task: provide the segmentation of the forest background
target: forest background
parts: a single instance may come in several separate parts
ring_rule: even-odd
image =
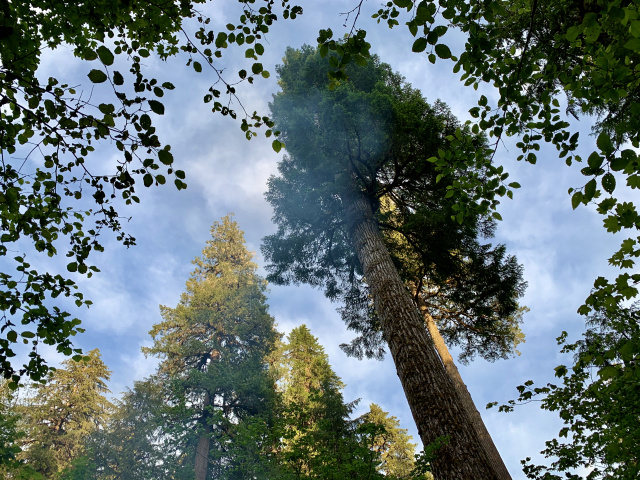
[[[155,370],[155,362],[140,354],[140,346],[149,346],[148,330],[159,320],[158,304],[175,305],[191,269],[190,260],[200,252],[212,222],[231,211],[246,234],[249,249],[259,253],[260,238],[273,232],[270,209],[263,197],[267,178],[275,172],[278,156],[272,152],[271,141],[259,136],[247,143],[238,123],[212,114],[201,98],[213,81],[206,71],[198,76],[179,59],[162,62],[150,56],[144,63],[152,72],[177,86],[164,97],[165,115],[155,121],[159,136],[169,143],[180,168],[187,173],[187,190],[179,192],[167,187],[138,192],[142,202],[123,213],[133,219],[124,226],[137,239],[138,247],[126,249],[104,236],[105,252],[94,259],[102,271],[89,280],[77,276],[81,291],[95,303],[90,309],[76,312],[87,332],[73,340],[83,350],[99,348],[107,365],[114,372],[110,388],[116,394]],[[585,323],[575,312],[588,293],[595,277],[609,273],[606,260],[618,240],[601,229],[601,219],[588,207],[572,211],[567,189],[584,183],[577,169],[567,169],[553,148],[539,152],[538,166],[516,163],[517,149],[507,141],[495,157],[523,186],[511,201],[505,200],[499,209],[504,221],[500,223],[495,241],[507,244],[525,268],[525,278],[529,286],[522,302],[532,310],[525,316],[526,343],[519,347],[522,356],[492,364],[479,360],[461,370],[478,407],[495,400],[502,402],[516,396],[515,386],[530,378],[541,384],[552,379],[554,366],[569,362],[559,355],[555,339],[563,329],[576,338]],[[270,287],[269,304],[281,332],[305,322],[325,347],[337,373],[347,385],[345,399],[361,398],[362,409],[374,402],[401,419],[402,426],[412,428],[411,417],[391,362],[349,359],[337,347],[352,337],[322,294],[307,287]],[[462,86],[446,61],[432,65],[409,50],[413,39],[406,29],[390,30],[362,15],[358,25],[367,30],[371,48],[431,101],[441,98],[462,121],[481,93],[494,100],[496,95],[489,87],[480,93]],[[518,478],[519,460],[542,449],[543,443],[560,429],[559,419],[539,411],[536,404],[522,407],[510,416],[491,411],[483,413],[493,438],[514,477]],[[268,49],[262,61],[265,66],[277,65],[286,47],[315,43],[318,29],[329,27],[340,33],[347,18],[338,14],[353,9],[354,1],[304,5],[305,14],[268,34]],[[86,62],[74,61],[69,47],[45,53],[40,75],[60,78],[99,99],[101,86],[93,88],[86,78],[90,66]],[[238,87],[239,96],[248,109],[266,113],[270,96],[278,89],[274,76],[251,87]],[[239,15],[234,3],[218,3],[211,18],[221,26]],[[583,154],[593,151],[596,138],[588,138],[591,124],[584,117],[580,123]],[[65,271],[65,258],[39,259],[32,263],[52,271]],[[233,73],[241,68],[230,54],[224,61],[226,70]],[[62,356],[45,348],[40,351],[50,360],[62,360]],[[98,151],[94,158],[108,163],[112,158]]]

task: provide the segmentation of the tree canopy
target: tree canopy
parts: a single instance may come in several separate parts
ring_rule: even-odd
[[[278,233],[264,239],[263,250],[270,262],[268,279],[277,283],[302,282],[322,287],[328,298],[347,302],[342,314],[350,327],[364,335],[350,349],[351,353],[375,355],[381,339],[360,264],[351,245],[344,190],[349,181],[349,169],[354,168],[385,235],[386,244],[403,278],[422,294],[451,341],[464,343],[468,358],[479,351],[489,359],[513,353],[517,324],[510,323],[518,308],[517,300],[524,288],[521,268],[514,257],[506,255],[503,245],[494,247],[480,240],[493,236],[494,220],[481,215],[462,224],[451,218],[456,214],[455,203],[447,193],[456,176],[439,176],[428,159],[430,153],[447,144],[447,135],[455,133],[459,125],[442,101],[430,105],[397,74],[375,56],[367,67],[348,69],[349,82],[330,91],[324,72],[328,64],[311,46],[298,50],[289,49],[285,61],[278,69],[282,91],[273,99],[272,115],[290,154],[279,165],[280,176],[270,178],[267,198],[274,207]],[[483,139],[467,133],[468,148],[483,151]]]
[[[55,479],[72,466],[72,462],[86,453],[86,439],[106,425],[112,406],[106,395],[109,391],[106,384],[111,373],[103,362],[99,350],[92,350],[79,361],[67,359],[60,368],[50,372],[47,384],[33,384],[31,390],[14,409],[21,417],[20,423],[25,435],[15,443],[22,450],[18,456],[24,466],[36,474],[32,478]],[[12,479],[17,472],[9,470]]]
[[[436,293],[435,286],[447,284],[451,291],[441,300],[464,312],[464,301],[473,301],[469,294],[489,299],[498,314],[483,318],[481,302],[476,304],[478,326],[484,321],[495,322],[517,311],[517,299],[522,291],[521,270],[514,259],[504,256],[504,248],[483,244],[482,239],[492,235],[494,221],[486,215],[460,216],[448,187],[471,168],[441,176],[429,160],[438,151],[456,141],[461,155],[474,150],[474,156],[486,153],[483,138],[463,129],[442,102],[429,105],[421,95],[375,56],[364,67],[346,67],[349,80],[336,85],[328,80],[325,73],[332,60],[310,46],[297,50],[289,49],[279,72],[282,91],[275,96],[271,106],[272,116],[289,153],[279,164],[279,176],[270,178],[267,198],[273,206],[278,232],[264,239],[263,251],[270,263],[268,279],[277,283],[305,283],[322,288],[328,298],[348,303],[343,311],[350,327],[362,332],[365,338],[353,347],[373,352],[383,339],[389,344],[424,444],[430,444],[437,436],[453,434],[453,419],[442,409],[444,394],[456,408],[464,409],[446,374],[426,331],[425,322],[398,273],[416,284],[413,294],[421,293],[425,275],[430,279],[427,290]],[[479,447],[463,431],[438,462],[441,476],[496,475],[478,466],[463,465],[459,454]],[[406,349],[415,349],[416,356],[408,366]],[[464,283],[478,283],[465,291]],[[475,450],[479,463],[485,458]],[[458,420],[468,415],[460,411]],[[409,279],[411,270],[419,272]]]
[[[36,269],[40,255],[66,254],[68,272],[90,276],[99,269],[89,260],[90,253],[103,250],[103,235],[110,230],[124,246],[135,245],[135,239],[122,230],[123,208],[139,201],[139,189],[172,181],[179,190],[186,188],[186,174],[175,165],[171,148],[158,137],[154,123],[165,111],[162,98],[175,88],[173,83],[150,77],[144,60],[153,55],[163,60],[178,56],[195,72],[212,71],[213,81],[203,100],[217,113],[239,119],[248,139],[256,135],[256,129],[266,124],[269,137],[272,133],[269,118],[246,111],[236,94],[236,84],[270,76],[259,60],[265,50],[264,38],[277,18],[293,19],[303,10],[285,0],[279,6],[264,0],[257,9],[254,0],[238,0],[238,21],[214,30],[210,17],[199,11],[205,0],[170,2],[161,5],[117,1],[64,3],[35,0],[27,2],[3,2],[0,12],[0,106],[0,149],[2,153],[0,204],[2,228],[0,255],[7,259],[0,274],[2,330],[0,341],[0,363],[3,375],[14,389],[23,374],[37,380],[45,377],[48,367],[37,346],[42,343],[54,346],[64,355],[79,354],[70,339],[81,330],[80,321],[55,303],[57,297],[69,297],[79,306],[90,304],[67,274]],[[65,78],[42,78],[40,67],[45,52],[68,46],[77,59],[84,60],[89,84],[105,90],[104,102],[96,105],[88,93],[65,82]],[[248,65],[234,75],[227,75],[220,60],[228,46],[239,46]],[[27,362],[20,367],[11,362],[23,340],[32,346]],[[92,160],[98,151],[113,150],[115,163],[98,166]],[[193,31],[185,26],[191,21],[196,26]]]

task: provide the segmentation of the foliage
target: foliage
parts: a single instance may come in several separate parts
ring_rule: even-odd
[[[593,312],[602,318],[615,319],[625,308],[625,302],[637,295],[640,275],[632,270],[640,253],[638,236],[632,232],[640,227],[640,218],[636,205],[628,198],[640,185],[638,152],[640,116],[638,64],[640,48],[640,4],[636,1],[617,0],[573,1],[536,0],[471,2],[456,0],[392,0],[372,16],[394,28],[406,17],[406,26],[415,38],[412,51],[425,55],[432,64],[439,59],[450,59],[465,85],[477,88],[484,82],[497,87],[498,101],[494,106],[483,94],[470,113],[477,121],[470,128],[489,133],[496,151],[504,136],[518,136],[519,159],[535,164],[542,141],[554,145],[568,166],[579,165],[585,182],[569,189],[572,207],[592,204],[603,217],[603,225],[610,233],[629,232],[608,261],[622,270],[614,280],[598,277],[590,294],[578,311],[582,316]],[[511,194],[502,183],[501,172],[487,164],[486,170],[490,183],[483,184],[468,176],[454,186],[456,198],[466,207],[469,199],[488,199]],[[595,149],[583,158],[575,151],[585,144],[573,127],[570,116],[578,120],[582,116],[596,116],[594,129]],[[582,411],[592,404],[588,396],[556,396],[559,410],[577,408]],[[461,54],[454,55],[445,34],[456,28],[465,34],[466,41]],[[567,465],[567,457],[574,449],[549,446],[546,453],[559,455],[556,465]],[[439,153],[436,165],[445,173],[459,166],[454,162],[440,162],[447,157]],[[590,328],[587,333],[605,345],[610,341],[607,333]],[[602,470],[615,469],[615,456],[604,455]],[[603,441],[608,439],[607,450],[619,451],[617,438],[600,435]],[[593,364],[598,374],[606,376],[611,372],[607,365]],[[318,38],[329,48],[334,44],[329,31]],[[637,355],[638,346],[632,342],[627,348],[627,354]],[[583,370],[579,355],[573,369]],[[481,208],[494,208],[497,204],[478,203]],[[575,457],[573,461],[588,460],[588,455]],[[578,449],[581,441],[578,435],[574,448]],[[358,2],[358,16],[363,2]],[[619,328],[614,320],[611,329]],[[470,158],[466,164],[477,164]]]
[[[269,280],[279,283],[301,282],[323,287],[327,298],[345,302],[342,314],[349,327],[361,334],[346,351],[356,355],[380,356],[382,338],[350,236],[344,205],[350,167],[354,168],[360,184],[375,212],[389,250],[402,277],[421,291],[452,341],[465,344],[467,358],[478,352],[489,359],[512,353],[518,320],[513,321],[524,286],[521,269],[514,258],[505,255],[504,247],[482,244],[479,239],[493,235],[493,220],[484,216],[468,217],[464,223],[458,222],[451,186],[463,172],[442,176],[427,159],[440,149],[463,144],[468,151],[483,152],[483,139],[462,130],[446,106],[440,102],[430,105],[397,74],[375,57],[364,67],[347,67],[350,80],[330,89],[325,73],[331,62],[309,46],[298,51],[290,49],[278,70],[282,92],[276,95],[271,106],[273,117],[290,154],[279,165],[280,176],[270,178],[267,200],[273,205],[278,232],[264,239],[263,250],[268,260]]]
[[[579,144],[579,135],[561,113],[561,100],[563,96],[567,115],[597,115],[599,120],[594,128],[597,150],[591,153],[581,171],[588,179],[582,187],[570,189],[572,207],[596,202],[599,214],[605,215],[604,226],[610,233],[640,227],[640,218],[633,203],[612,197],[622,177],[630,189],[638,189],[638,159],[640,112],[638,97],[640,86],[636,71],[640,31],[640,4],[621,0],[592,2],[539,0],[468,2],[460,0],[391,0],[372,16],[394,28],[406,16],[406,26],[416,39],[411,47],[414,52],[426,55],[431,64],[440,59],[454,61],[454,73],[460,72],[464,84],[476,88],[483,82],[497,87],[500,100],[493,106],[483,94],[470,112],[478,123],[469,122],[475,132],[486,131],[492,139],[494,150],[499,147],[502,136],[519,136],[518,148],[523,152],[518,158],[535,164],[542,140],[555,146],[568,165],[583,163],[583,159],[574,153]],[[508,187],[518,188],[518,184],[503,185],[506,177],[501,168],[486,162],[492,157],[453,157],[444,149],[432,159],[444,174],[466,165],[482,166],[488,181],[472,176],[463,176],[453,188],[461,211],[480,209],[481,213],[498,206],[497,197],[513,196]],[[580,313],[636,296],[639,278],[637,274],[621,273],[613,284],[600,277]],[[631,269],[638,254],[638,238],[624,239],[620,249],[609,260],[614,265]],[[457,28],[467,36],[463,52],[455,56],[445,41],[447,31]],[[337,47],[331,31],[321,31],[318,40],[324,53]],[[349,60],[352,43],[347,43],[338,53]],[[333,66],[344,69],[344,57]],[[352,38],[365,38],[363,33]]]
[[[529,402],[535,399],[541,399],[541,407],[546,410],[558,412],[565,424],[556,438],[546,442],[546,447],[542,454],[555,459],[550,466],[537,466],[525,461],[525,472],[529,478],[550,480],[564,478],[557,474],[566,474],[568,478],[578,480],[582,477],[573,473],[578,467],[586,466],[589,471],[585,478],[589,480],[604,479],[636,479],[640,473],[640,460],[637,447],[640,441],[640,428],[638,421],[640,410],[637,400],[640,389],[638,379],[640,374],[638,348],[640,340],[640,306],[636,303],[632,307],[620,309],[613,317],[605,308],[589,317],[589,327],[582,339],[574,343],[566,343],[566,332],[558,339],[564,353],[574,353],[575,362],[571,368],[560,366],[556,368],[556,376],[562,379],[562,385],[549,384],[545,387],[534,387],[530,380],[519,387],[519,402]],[[502,411],[512,411],[517,402],[512,401],[507,405],[500,406]]]
[[[21,447],[27,434],[21,421],[21,416],[18,411],[16,397],[8,387],[7,382],[5,381],[0,384],[0,477],[7,479],[30,479],[37,480],[43,478],[31,466],[25,463],[23,459],[20,459]]]
[[[109,391],[106,384],[110,377],[110,372],[102,361],[99,351],[95,349],[78,361],[70,359],[63,362],[63,367],[51,372],[45,384],[35,384],[24,400],[24,405],[16,407],[22,419],[22,424],[26,435],[21,441],[23,448],[19,458],[46,479],[57,478],[66,468],[70,467],[72,461],[85,454],[85,439],[105,425],[112,405],[105,396]]]
[[[81,352],[72,346],[71,337],[81,331],[80,322],[51,301],[59,297],[68,297],[79,306],[91,304],[78,290],[73,279],[32,266],[39,263],[40,254],[51,256],[64,252],[69,259],[67,271],[89,277],[99,269],[88,261],[90,253],[103,250],[101,235],[110,229],[125,246],[133,245],[136,240],[122,230],[122,204],[138,203],[141,186],[163,185],[170,178],[178,189],[186,188],[185,173],[176,167],[170,145],[162,144],[153,121],[166,112],[161,98],[175,88],[171,83],[149,76],[145,62],[151,55],[163,61],[178,56],[197,74],[208,68],[215,80],[203,98],[213,112],[234,118],[240,113],[242,129],[250,139],[258,127],[267,125],[267,137],[272,134],[270,119],[246,111],[235,94],[237,84],[270,75],[259,61],[265,50],[265,38],[279,15],[293,20],[303,9],[283,0],[279,9],[273,0],[238,0],[238,22],[213,29],[211,18],[199,11],[206,0],[188,0],[158,4],[109,0],[98,2],[51,2],[36,0],[25,2],[3,2],[0,11],[0,147],[2,154],[0,170],[0,212],[2,220],[0,255],[8,260],[0,275],[0,308],[1,314],[0,367],[15,389],[23,374],[40,381],[49,370],[37,347],[42,343],[54,346],[64,355]],[[89,81],[83,86],[70,86],[67,79],[42,78],[41,63],[47,51],[68,48],[86,70]],[[232,78],[223,75],[221,59],[226,49],[235,46],[250,65]],[[21,341],[32,346],[27,363],[20,367],[11,362]],[[97,152],[113,148],[116,163],[97,165]],[[96,105],[92,98],[93,88],[105,94],[105,102]],[[71,244],[65,248],[63,238]]]
[[[414,457],[416,444],[411,443],[412,437],[408,435],[406,429],[399,428],[400,424],[397,418],[393,416],[389,416],[389,412],[384,412],[380,406],[372,403],[368,412],[362,417],[363,421],[382,427],[381,433],[374,438],[373,449],[380,456],[381,462],[379,470],[384,472],[385,478],[410,479],[414,467]]]
[[[211,227],[211,237],[201,255],[193,261],[195,268],[176,308],[160,307],[163,321],[155,325],[150,333],[154,339],[154,346],[143,349],[145,353],[160,357],[159,379],[165,386],[165,401],[170,407],[167,412],[177,451],[188,452],[189,466],[198,455],[206,458],[214,478],[232,478],[257,475],[256,470],[270,467],[259,463],[269,457],[242,450],[243,443],[233,441],[238,436],[255,434],[261,428],[263,433],[253,436],[253,447],[260,453],[269,446],[268,427],[272,421],[273,382],[266,368],[266,359],[274,347],[276,336],[273,318],[268,314],[265,295],[266,282],[256,274],[257,267],[244,243],[243,233],[228,215]],[[202,442],[209,446],[201,451]],[[254,461],[248,463],[245,455]]]
[[[97,478],[104,480],[123,478],[138,480],[170,478],[176,468],[178,454],[171,449],[172,443],[167,439],[166,422],[166,408],[163,403],[162,385],[153,377],[144,381],[135,382],[133,389],[124,393],[122,399],[118,400],[104,428],[95,432],[87,441],[87,455],[83,458],[78,459],[67,473],[70,479],[90,479]]]
[[[279,456],[282,467],[282,478],[341,479],[366,479],[397,478],[382,476],[389,473],[380,456],[390,450],[401,451],[403,438],[397,436],[389,437],[384,449],[379,447],[379,437],[385,433],[385,418],[378,416],[371,418],[364,416],[354,421],[348,419],[358,402],[345,403],[341,390],[344,385],[331,367],[323,348],[304,324],[292,330],[286,343],[282,346],[278,361],[281,374],[278,385],[282,400],[282,444]]]

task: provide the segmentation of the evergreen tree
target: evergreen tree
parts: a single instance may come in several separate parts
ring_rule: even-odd
[[[118,401],[104,429],[95,432],[87,442],[89,455],[74,467],[69,478],[86,480],[96,478],[101,480],[124,479],[131,480],[164,479],[175,478],[174,472],[179,471],[181,454],[172,449],[175,443],[171,441],[171,432],[167,427],[164,402],[165,397],[162,386],[155,377],[142,381],[135,382],[133,389],[124,393],[122,399]]]
[[[367,436],[357,430],[358,424],[349,419],[356,402],[345,403],[341,391],[344,385],[331,367],[323,348],[305,325],[293,329],[281,351],[280,368],[282,376],[279,382],[283,406],[283,445],[281,455],[284,473],[292,478],[333,479],[369,479],[380,478],[377,472],[377,454],[370,450]]]
[[[405,479],[410,479],[414,468],[414,460],[416,444],[411,443],[412,437],[407,434],[407,430],[401,428],[398,419],[394,416],[389,416],[389,412],[384,412],[380,406],[372,403],[369,411],[362,417],[362,421],[382,427],[380,433],[374,437],[373,450],[380,456],[381,462],[379,469],[384,473],[386,478]]]
[[[483,441],[470,423],[466,409],[446,372],[424,325],[424,320],[398,272],[402,267],[399,256],[390,257],[394,250],[382,231],[395,231],[405,238],[431,277],[442,284],[463,276],[470,269],[481,272],[505,266],[502,276],[489,277],[478,274],[470,282],[482,287],[482,279],[490,279],[502,293],[495,298],[505,300],[500,316],[487,316],[489,323],[514,313],[521,288],[520,269],[510,267],[502,249],[480,244],[479,238],[492,235],[492,221],[482,216],[464,216],[448,193],[462,171],[440,176],[429,160],[455,138],[460,144],[458,151],[484,151],[484,140],[462,130],[443,103],[428,105],[421,95],[375,57],[365,68],[352,68],[348,73],[350,80],[328,90],[325,72],[329,61],[307,46],[300,51],[289,50],[279,71],[282,92],[273,99],[272,113],[289,153],[279,165],[280,176],[270,179],[267,197],[274,207],[278,233],[265,239],[264,252],[271,262],[269,279],[279,283],[304,282],[323,287],[328,298],[350,301],[355,297],[366,310],[375,309],[375,326],[370,315],[354,315],[362,322],[355,327],[379,334],[388,344],[424,444],[447,438],[433,463],[434,470],[444,478],[508,478],[508,472],[489,457]],[[395,203],[393,219],[380,207],[386,197]],[[468,295],[486,290],[472,287],[459,288]]]
[[[255,449],[259,452],[269,446],[274,386],[266,365],[266,358],[272,350],[277,336],[273,319],[268,313],[264,293],[267,283],[256,274],[256,266],[244,243],[243,233],[229,215],[211,228],[211,237],[201,255],[193,261],[195,268],[186,284],[186,290],[176,308],[161,307],[162,321],[150,330],[155,344],[144,352],[161,358],[158,374],[160,381],[166,383],[168,395],[166,401],[172,408],[174,428],[171,433],[182,443],[181,451],[191,453],[185,468],[195,480],[250,477],[264,478],[269,469],[267,456],[255,455],[249,464],[234,439],[243,432],[260,430],[260,435],[253,438]]]
[[[86,453],[85,441],[91,434],[104,427],[113,405],[105,396],[109,391],[106,385],[111,373],[102,361],[98,350],[94,349],[78,361],[71,359],[63,362],[63,368],[57,369],[50,374],[45,384],[35,384],[20,410],[27,435],[23,442],[22,459],[45,479],[56,479],[66,469],[70,468],[73,461]]]

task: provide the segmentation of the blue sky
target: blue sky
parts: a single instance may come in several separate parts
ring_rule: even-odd
[[[211,224],[231,211],[245,233],[249,249],[256,252],[258,265],[264,265],[260,252],[260,238],[274,232],[270,208],[262,196],[281,156],[272,152],[270,141],[260,136],[248,142],[236,121],[213,114],[201,100],[213,80],[207,69],[198,75],[176,58],[165,63],[151,57],[145,64],[152,73],[175,84],[177,89],[164,97],[166,115],[155,120],[162,141],[170,144],[178,166],[187,173],[188,190],[178,192],[170,185],[137,191],[143,203],[120,212],[131,219],[125,229],[137,238],[138,246],[125,250],[113,238],[105,237],[106,252],[92,258],[102,271],[91,279],[77,278],[82,290],[95,304],[89,309],[71,311],[82,319],[86,332],[75,343],[85,349],[99,348],[112,373],[111,391],[116,394],[154,371],[155,361],[140,354],[140,347],[151,343],[148,331],[160,319],[158,305],[175,306],[191,269],[191,261],[205,245]],[[603,231],[601,218],[588,206],[572,211],[566,189],[584,184],[578,168],[568,168],[553,149],[543,148],[536,166],[516,162],[515,142],[506,141],[495,157],[522,186],[512,201],[505,199],[499,210],[503,217],[495,238],[522,262],[528,289],[522,303],[531,308],[524,318],[525,343],[518,348],[523,354],[509,360],[491,363],[478,359],[460,371],[514,479],[524,478],[518,462],[528,456],[534,457],[561,426],[555,415],[540,411],[535,403],[518,408],[515,413],[503,414],[483,408],[490,401],[504,402],[516,396],[515,386],[529,379],[541,384],[553,380],[553,367],[571,360],[560,356],[555,338],[565,329],[575,338],[584,326],[576,312],[598,275],[613,275],[606,261],[621,240]],[[372,401],[399,418],[417,440],[417,434],[392,362],[360,361],[345,356],[338,346],[351,338],[332,305],[319,292],[306,287],[270,287],[269,310],[284,333],[305,322],[325,347],[333,367],[347,385],[345,399],[361,398],[359,412],[364,412]],[[495,100],[495,93],[489,86],[478,92],[464,86],[452,72],[452,62],[427,63],[425,56],[411,53],[412,37],[404,27],[391,30],[368,19],[379,5],[365,2],[358,26],[366,28],[373,51],[408,79],[430,102],[440,98],[464,121],[481,93]],[[264,43],[267,50],[262,62],[273,76],[237,90],[247,110],[267,113],[271,95],[277,91],[274,65],[280,61],[286,47],[315,43],[319,28],[331,27],[338,37],[343,34],[345,17],[338,14],[352,9],[356,2],[329,1],[304,3],[305,13],[294,21],[278,21]],[[46,54],[42,66],[42,76],[54,75],[80,87],[88,96],[91,86],[85,75],[94,65],[74,61],[70,50],[63,48]],[[222,26],[240,14],[234,2],[216,2],[215,9],[207,3],[214,25]],[[596,140],[589,136],[589,118],[574,125],[581,133],[582,153],[591,152]],[[242,68],[235,57],[244,57],[238,50],[227,52],[219,65],[230,75]],[[113,153],[107,148],[98,152],[93,161],[96,169],[113,162]],[[66,259],[38,259],[32,263],[63,272]],[[105,93],[99,85],[91,94],[97,99]],[[449,41],[452,46],[459,44],[460,36],[454,33]],[[62,360],[55,352],[48,352],[49,359]]]

